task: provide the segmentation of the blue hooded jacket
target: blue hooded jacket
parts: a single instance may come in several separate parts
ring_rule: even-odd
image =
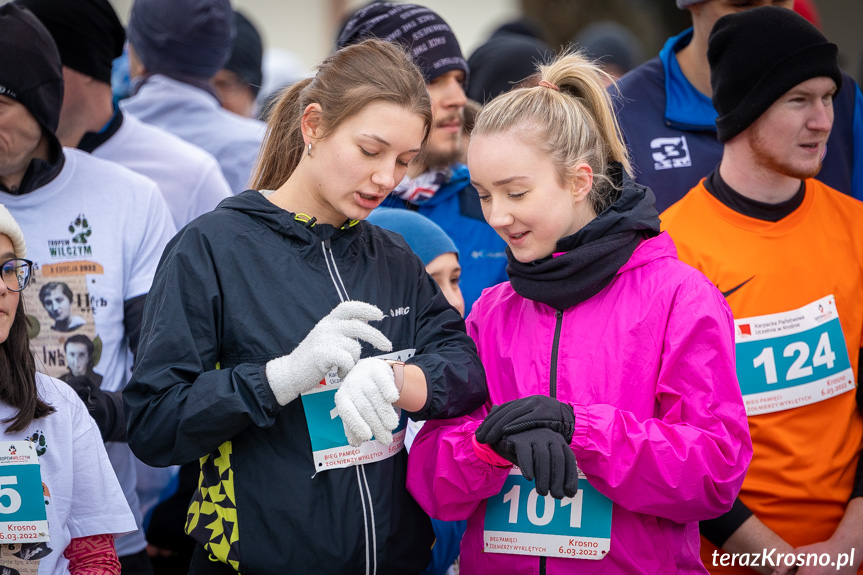
[[[717,139],[715,121],[717,115],[710,98],[699,92],[683,74],[674,54],[691,42],[692,28],[668,39],[659,55],[625,75],[618,83],[619,95],[611,89],[620,126],[630,152],[637,182],[651,188],[656,197],[656,207],[660,213],[680,199],[720,164],[724,145]],[[843,73],[843,86],[834,98],[834,121],[821,171],[816,178],[835,189],[863,200],[863,94],[851,77]]]

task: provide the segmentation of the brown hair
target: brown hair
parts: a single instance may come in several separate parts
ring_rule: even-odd
[[[619,162],[625,171],[632,174],[626,147],[613,111],[610,97],[602,80],[608,74],[577,52],[566,52],[552,62],[538,67],[539,71],[532,86],[514,89],[487,103],[479,115],[471,136],[512,131],[524,132],[538,147],[551,156],[553,162],[558,168],[558,178],[562,184],[572,179],[577,164],[586,163],[593,169],[594,181],[588,197],[594,212],[598,215],[613,203],[619,193],[610,175],[612,162]],[[554,86],[539,85],[539,80]]]
[[[266,138],[252,178],[252,189],[278,189],[298,166],[304,152],[304,143],[301,128],[302,115],[308,104],[317,103],[321,106],[321,121],[326,135],[332,133],[347,119],[358,113],[368,104],[374,101],[382,101],[404,107],[422,117],[426,126],[422,144],[426,144],[432,120],[431,103],[423,77],[410,57],[400,45],[376,39],[370,39],[341,49],[328,57],[318,66],[316,75],[284,89],[269,112]]]
[[[5,424],[10,424],[6,429],[7,433],[24,431],[34,419],[39,419],[52,413],[56,410],[41,399],[38,395],[35,379],[36,372],[35,361],[31,352],[28,330],[28,320],[24,310],[24,298],[20,296],[15,317],[6,340],[0,344],[0,401],[18,410],[17,414],[1,421]]]
[[[482,104],[471,99],[467,99],[464,109],[464,129],[466,134],[470,136],[475,125],[477,116],[482,109]]]

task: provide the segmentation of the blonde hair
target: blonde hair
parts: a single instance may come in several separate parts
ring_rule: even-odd
[[[627,151],[613,109],[611,100],[603,81],[608,75],[580,53],[569,50],[547,65],[538,65],[538,72],[527,87],[520,87],[499,96],[487,104],[480,112],[471,137],[509,132],[521,132],[550,157],[558,170],[558,178],[562,184],[573,179],[577,164],[586,163],[593,169],[594,179],[588,198],[596,214],[600,214],[615,201],[619,193],[611,175],[613,162],[617,162],[631,176],[631,167]]]
[[[309,104],[318,103],[321,107],[321,120],[326,136],[333,133],[344,121],[358,113],[368,104],[374,101],[391,103],[405,108],[422,117],[425,127],[422,144],[427,142],[432,120],[431,103],[422,74],[401,45],[376,39],[370,39],[341,49],[331,55],[320,64],[315,76],[298,82],[284,89],[267,114],[267,134],[252,179],[252,189],[278,189],[296,169],[304,152],[304,143],[301,128],[302,115]]]

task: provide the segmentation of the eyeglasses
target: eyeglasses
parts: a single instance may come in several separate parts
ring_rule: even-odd
[[[30,281],[33,262],[25,259],[11,259],[2,263],[0,267],[0,274],[2,274],[2,279],[8,289],[14,292],[19,292],[26,288]]]

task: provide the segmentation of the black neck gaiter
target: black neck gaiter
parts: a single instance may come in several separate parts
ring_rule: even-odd
[[[643,233],[633,230],[608,235],[557,256],[525,264],[517,261],[510,250],[506,249],[508,260],[507,270],[513,289],[522,297],[548,305],[555,309],[562,310],[576,305],[594,296],[609,284],[617,272],[630,258],[643,237]]]

